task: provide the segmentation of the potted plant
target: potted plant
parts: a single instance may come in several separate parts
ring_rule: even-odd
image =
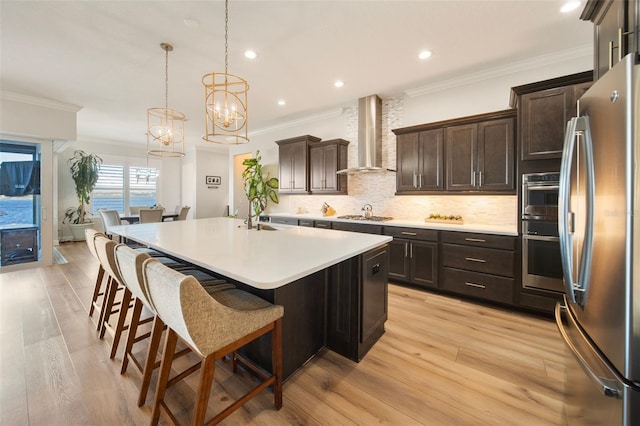
[[[73,155],[68,161],[72,178],[74,180],[77,198],[79,203],[78,207],[71,207],[66,210],[63,222],[69,225],[75,241],[79,241],[84,239],[84,232],[85,228],[92,226],[94,222],[86,220],[86,207],[90,201],[90,196],[98,180],[100,166],[103,160],[98,156],[94,154],[88,154],[81,150],[76,150]]]
[[[273,177],[263,176],[263,167],[261,164],[261,157],[258,149],[254,158],[245,159],[242,164],[246,167],[242,174],[243,181],[245,192],[249,201],[249,214],[247,222],[249,230],[252,228],[252,216],[258,217],[266,208],[270,200],[276,204],[279,202],[277,189],[279,185],[278,179]]]

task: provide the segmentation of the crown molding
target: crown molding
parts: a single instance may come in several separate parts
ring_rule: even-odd
[[[83,107],[79,105],[71,104],[48,99],[40,98],[9,91],[0,91],[0,99],[17,102],[53,109],[55,109],[70,112],[79,112]]]
[[[317,114],[306,116],[301,118],[283,122],[275,125],[266,127],[249,132],[249,136],[255,136],[300,125],[340,116],[343,112],[345,108],[335,108]]]
[[[460,76],[415,88],[406,90],[405,95],[409,97],[416,97],[441,91],[486,80],[529,70],[535,68],[539,68],[570,60],[588,57],[592,57],[593,53],[593,44],[584,44],[574,48],[543,55],[517,62],[508,65],[491,68],[477,72]]]

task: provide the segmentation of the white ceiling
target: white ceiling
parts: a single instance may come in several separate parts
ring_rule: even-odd
[[[231,0],[229,8],[229,72],[249,80],[249,132],[355,103],[358,98],[375,93],[384,97],[454,78],[532,58],[582,48],[592,42],[592,24],[578,20],[581,8],[568,14],[560,14],[561,0],[460,1],[344,0],[305,1]],[[169,55],[169,107],[185,113],[189,120],[185,125],[187,145],[199,143],[204,132],[204,89],[200,80],[205,73],[224,71],[224,0],[201,1],[20,1],[0,0],[1,90],[83,106],[78,115],[78,139],[145,143],[146,108],[164,106],[164,53],[159,43],[170,42],[175,48]],[[245,59],[242,52],[250,47],[260,55],[253,62]],[[432,58],[420,62],[416,55],[423,49],[433,50]],[[199,21],[197,29],[185,25],[185,17]],[[339,90],[332,86],[335,79],[343,79],[346,85]],[[275,103],[281,98],[288,103],[282,108]]]

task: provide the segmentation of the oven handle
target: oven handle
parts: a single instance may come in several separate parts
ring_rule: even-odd
[[[523,183],[523,187],[527,190],[532,191],[553,190],[558,190],[559,188],[559,184],[546,185],[541,185],[537,184],[534,186],[530,185],[532,184]]]
[[[553,242],[557,242],[559,241],[559,237],[551,236],[544,236],[528,234],[523,234],[523,239],[531,240],[546,241]]]

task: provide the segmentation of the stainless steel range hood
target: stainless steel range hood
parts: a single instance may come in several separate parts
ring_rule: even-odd
[[[381,166],[382,160],[382,136],[381,132],[382,124],[382,103],[380,98],[376,95],[371,95],[358,100],[358,167],[344,169],[337,172],[338,174],[365,173],[377,173],[387,171]]]

